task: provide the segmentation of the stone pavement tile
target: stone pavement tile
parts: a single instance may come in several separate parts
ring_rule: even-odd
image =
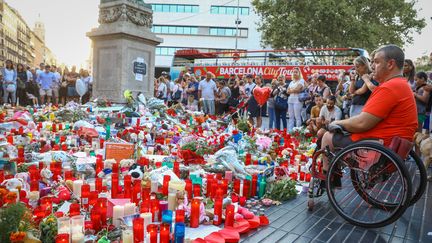
[[[288,210],[282,209],[280,209],[276,211],[267,216],[267,217],[269,220],[271,224],[273,222],[282,216],[288,213]]]
[[[307,237],[301,236],[299,237],[295,240],[291,242],[300,243],[311,243],[312,241],[312,239]],[[286,242],[284,241],[283,241],[284,243]],[[287,242],[289,242],[288,240]]]
[[[299,214],[298,213],[290,211],[288,211],[288,212],[280,217],[276,220],[272,222],[271,222],[270,226],[274,227],[275,228],[279,228],[289,222],[295,217]]]
[[[383,234],[379,234],[375,242],[378,243],[385,242],[389,242],[390,236],[391,235]]]
[[[373,243],[378,236],[378,232],[377,232],[374,230],[367,230],[365,234],[364,233],[362,240],[361,238],[361,242],[364,242]]]
[[[273,243],[277,242],[281,239],[285,237],[288,233],[282,230],[278,229],[273,232],[273,233],[269,235],[260,242],[265,243]]]
[[[334,234],[338,234],[340,229],[342,228],[343,224],[338,222],[331,222],[331,223],[325,226],[321,232],[315,239],[325,241],[329,240]]]
[[[343,242],[348,235],[354,230],[354,226],[353,226],[350,224],[346,223],[342,225],[343,226],[339,228],[337,234],[334,234],[330,239],[329,237],[328,242]]]
[[[394,236],[396,237],[391,238],[389,242],[394,243],[403,243],[404,241],[404,239],[399,237]]]
[[[279,206],[272,206],[270,207],[265,210],[265,214],[268,215],[272,214],[274,212],[279,210],[280,209],[282,208]]]
[[[394,228],[396,223],[392,223],[392,224],[385,226],[381,228],[380,227],[380,232],[390,235],[392,235],[394,231]]]
[[[326,219],[322,218],[318,221],[317,221],[315,225],[314,225],[305,232],[302,236],[311,237],[309,238],[314,238],[318,235],[323,231],[326,230],[326,226],[330,224],[330,221]]]
[[[284,225],[279,228],[281,229],[288,232],[292,231],[295,227],[299,225],[299,223],[304,222],[307,218],[312,217],[312,216],[313,215],[306,211],[305,213],[301,213],[297,214],[297,216],[292,219]]]
[[[409,219],[405,219],[405,217],[404,217],[396,221],[394,234],[395,236],[405,238],[407,232],[409,221]]]
[[[276,230],[275,228],[268,226],[267,226],[258,231],[254,234],[243,241],[244,242],[252,242],[254,243],[259,242],[268,236]]]
[[[308,230],[319,221],[320,221],[320,218],[313,216],[312,216],[307,219],[308,220],[302,221],[297,221],[297,226],[290,232],[301,235],[302,234]]]
[[[421,232],[422,222],[417,220],[412,220],[407,230],[405,238],[411,239],[414,240],[420,240],[420,236]]]
[[[275,242],[282,243],[291,243],[293,242],[300,237],[299,235],[291,233],[287,233],[284,237],[277,241]]]
[[[345,241],[345,242],[349,243],[350,242],[359,242],[359,241],[363,236],[364,233],[365,235],[365,230],[360,230],[362,229],[355,228],[348,236]]]

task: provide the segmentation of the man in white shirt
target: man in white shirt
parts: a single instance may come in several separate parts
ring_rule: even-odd
[[[204,101],[203,102],[203,110],[205,114],[215,115],[215,94],[217,89],[216,84],[213,80],[213,75],[211,72],[207,72],[206,77],[206,79],[202,80],[199,84],[198,91],[199,99]]]
[[[57,105],[59,100],[59,91],[61,82],[61,78],[62,78],[60,73],[58,72],[57,71],[57,67],[54,65],[52,65],[51,68],[51,72],[54,74],[55,78],[55,82],[52,83],[52,92],[53,96],[54,104]]]
[[[332,95],[327,99],[327,104],[321,108],[320,113],[320,117],[322,120],[323,124],[327,125],[326,126],[330,123],[337,120],[341,120],[342,116],[342,112],[341,112],[340,108],[335,105],[336,101],[336,97]]]

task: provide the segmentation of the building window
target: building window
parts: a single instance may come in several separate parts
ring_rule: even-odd
[[[153,33],[166,34],[171,34],[190,35],[197,35],[198,33],[198,27],[190,26],[169,26],[153,25],[152,30]]]
[[[183,49],[184,48],[170,47],[156,47],[156,55],[165,56],[173,56],[177,50]]]
[[[198,13],[199,11],[199,7],[198,5],[194,5],[176,4],[152,4],[152,10],[155,12],[162,12],[181,13]]]
[[[239,10],[239,14],[242,15],[249,15],[249,7],[245,7],[229,6],[211,6],[210,11],[211,14],[219,14],[232,15],[236,15],[237,13],[238,8]]]
[[[209,31],[209,35],[216,36],[236,36],[236,28],[228,28],[214,27],[210,27]],[[243,28],[239,28],[239,37],[247,37],[248,35],[248,29]]]

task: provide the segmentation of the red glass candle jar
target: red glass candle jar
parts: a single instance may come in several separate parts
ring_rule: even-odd
[[[111,198],[117,198],[118,190],[119,181],[118,174],[116,173],[112,173],[112,181],[111,194]]]
[[[243,196],[247,198],[249,198],[250,185],[250,181],[246,179],[247,180],[243,180]]]
[[[170,241],[170,225],[166,223],[162,223],[164,224],[161,224],[160,233],[160,243],[169,243]]]
[[[193,228],[197,228],[199,225],[200,207],[201,202],[199,199],[195,198],[193,200],[192,198],[191,208],[190,223],[190,227]]]
[[[222,222],[222,206],[223,208],[222,201],[222,197],[216,197],[214,205],[214,215],[213,224],[217,226],[221,224]]]
[[[89,184],[85,184],[81,186],[81,203],[85,209],[87,209],[89,204],[90,190],[90,186]]]
[[[133,219],[133,231],[134,243],[140,243],[144,241],[144,219],[140,217]]]
[[[194,197],[200,197],[201,195],[201,186],[198,184],[194,184],[193,187],[193,193]]]
[[[66,233],[61,233],[63,234],[58,234],[55,238],[55,242],[58,243],[69,243],[70,235]]]
[[[240,181],[239,179],[235,179],[234,182],[233,189],[235,193],[240,194]]]
[[[257,175],[252,175],[252,180],[251,185],[250,196],[252,197],[256,196],[257,188],[257,183],[258,179]]]
[[[131,198],[131,175],[125,175],[124,178],[124,191],[125,193],[124,198]]]
[[[311,174],[310,173],[306,173],[305,177],[305,181],[308,182],[312,181],[311,180]]]
[[[175,211],[176,215],[175,216],[175,222],[178,223],[184,223],[185,211],[180,209],[179,209]]]
[[[304,181],[305,179],[305,172],[302,172],[301,170],[300,175],[300,179],[299,177],[300,181]]]
[[[167,196],[168,194],[168,190],[169,182],[171,178],[170,175],[164,175],[163,180],[163,186],[162,191],[163,195]]]
[[[103,182],[102,178],[97,177],[95,180],[95,188],[98,193],[100,193],[102,190],[102,182]]]
[[[239,203],[241,206],[245,206],[246,202],[246,198],[247,197],[243,196],[239,198]]]
[[[33,181],[30,181],[30,191],[39,191],[39,181],[35,180],[31,180]]]
[[[150,239],[150,243],[157,243],[158,226],[154,224],[150,224],[147,226],[147,230],[149,234]]]
[[[234,222],[234,209],[235,211],[234,205],[230,204],[231,205],[227,205],[225,212],[225,226],[227,226],[232,227]]]
[[[207,176],[206,189],[206,195],[208,198],[211,194],[211,189],[213,180],[212,176],[208,175],[210,176]]]
[[[192,183],[190,179],[187,179],[185,180],[186,184],[185,189],[188,195],[188,198],[191,199],[192,197]]]
[[[77,203],[72,203],[70,206],[69,212],[69,216],[71,217],[73,216],[80,215],[80,205]]]

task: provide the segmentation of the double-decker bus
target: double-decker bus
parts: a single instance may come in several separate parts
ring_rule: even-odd
[[[197,49],[185,49],[176,51],[170,71],[171,76],[174,80],[188,70],[193,72],[198,77],[204,76],[208,72],[213,72],[218,79],[227,79],[233,75],[243,76],[247,74],[258,75],[262,75],[264,80],[268,81],[283,74],[289,81],[291,78],[292,70],[296,67],[300,67],[304,80],[315,73],[325,75],[328,81],[337,81],[338,76],[341,71],[346,72],[353,68],[353,60],[359,56],[364,56],[369,57],[367,51],[359,48],[312,48],[310,49],[275,50],[239,51],[207,52],[202,52]]]

